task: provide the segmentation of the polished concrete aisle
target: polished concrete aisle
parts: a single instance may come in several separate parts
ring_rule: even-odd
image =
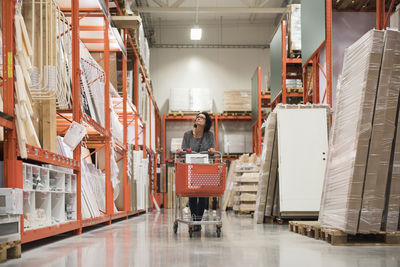
[[[221,238],[217,238],[214,229],[210,227],[195,235],[190,239],[187,230],[187,226],[180,226],[177,236],[173,232],[173,217],[171,212],[151,213],[112,224],[112,226],[98,228],[84,233],[80,236],[69,237],[26,250],[22,255],[22,259],[11,260],[0,266],[44,266],[61,267],[80,266],[84,267],[95,266],[142,266],[230,266],[322,266],[326,267],[351,266],[400,266],[400,247],[334,247],[326,243],[289,232],[287,225],[254,225],[251,218],[238,216],[230,213],[223,217],[224,224]]]

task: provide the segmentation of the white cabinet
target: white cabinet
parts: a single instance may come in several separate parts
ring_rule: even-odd
[[[45,167],[24,163],[23,166],[23,197],[24,219],[24,228],[27,230],[39,228],[57,224],[72,220],[76,220],[77,216],[76,205],[76,175],[71,173],[64,172],[53,166]]]

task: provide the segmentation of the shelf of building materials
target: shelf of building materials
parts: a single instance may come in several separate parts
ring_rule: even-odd
[[[76,195],[77,186],[80,182],[75,180],[76,184],[72,185],[71,179],[64,175],[64,184],[53,185],[64,189],[64,191],[54,191],[50,190],[50,177],[49,180],[49,189],[38,190],[28,189],[24,190],[28,202],[34,203],[45,207],[47,212],[54,210],[55,223],[48,222],[38,226],[23,230],[21,234],[23,243],[29,242],[43,238],[74,230],[78,230],[84,226],[96,224],[103,220],[110,221],[133,215],[142,214],[145,210],[135,211],[125,211],[108,214],[104,217],[97,218],[78,221],[77,216],[78,210],[71,210],[74,214],[74,219],[71,220],[62,215],[59,209],[69,202],[77,203]],[[79,160],[70,159],[43,149],[27,145],[28,159],[35,162],[40,163],[50,164],[75,170],[78,174],[81,168]],[[3,21],[11,21],[11,23],[6,25],[3,29],[4,51],[14,51],[13,42],[13,38],[4,38],[5,37],[13,36],[15,30],[14,23],[14,12],[9,12],[12,8],[14,11],[14,2],[10,1],[5,5],[7,9],[3,9]],[[86,126],[89,135],[98,135],[103,137],[108,137],[112,138],[111,134],[103,127],[87,115],[80,111],[82,123]],[[57,131],[60,135],[64,135],[73,119],[72,113],[77,111],[76,106],[69,110],[58,110],[57,113],[58,126]],[[118,111],[119,121],[134,120],[139,120],[138,129],[140,124],[145,126],[139,114],[134,114],[134,106],[130,103],[126,104],[128,109],[126,113],[124,111],[124,105],[121,101],[121,105],[116,103],[115,107]],[[138,66],[146,85],[146,87],[155,109],[159,113],[158,108],[154,100],[150,83],[147,79],[147,70],[142,66]],[[104,19],[104,14],[98,7],[98,1],[91,1],[97,8],[96,14],[89,14],[87,11],[80,15],[91,17],[99,15],[100,18]],[[4,121],[0,118],[0,124],[15,130],[12,122],[13,116],[7,116]],[[14,81],[10,79],[10,82],[5,81],[3,86],[13,92]],[[118,149],[125,149],[123,141],[114,139]],[[69,5],[67,9],[70,13],[66,16],[71,17],[72,13],[77,14],[84,10],[76,10],[72,11]],[[90,30],[94,29],[96,25],[91,29],[89,25],[81,26],[81,31]],[[72,90],[72,99],[76,93],[78,86],[74,83]],[[79,41],[72,34],[72,41],[73,45],[79,44]],[[73,66],[72,71],[76,81],[76,77],[79,73]],[[139,54],[133,46],[134,53],[138,59]],[[13,152],[18,155],[18,150],[14,148],[9,155]],[[31,208],[27,203],[27,209],[36,209],[32,204]],[[21,181],[12,181],[11,184],[19,184]],[[91,4],[86,1],[80,1],[86,5]],[[114,49],[110,46],[110,51],[122,51]],[[12,110],[12,109],[5,104],[5,109]],[[8,145],[9,140],[5,140],[5,145]],[[70,200],[70,196],[74,196],[74,200]],[[39,165],[34,168],[44,168]],[[104,33],[104,28],[99,31]],[[19,166],[16,162],[13,166]],[[6,156],[4,160],[9,160]],[[23,226],[24,221],[20,222]],[[6,72],[8,69],[2,69]],[[16,179],[14,176],[10,179]],[[71,20],[71,24],[75,23]]]
[[[27,155],[28,155],[28,159],[33,160],[38,162],[50,164],[62,167],[69,168],[76,170],[80,170],[80,162],[49,151],[29,145],[26,145]],[[20,153],[19,150],[18,148],[17,154],[19,157]]]

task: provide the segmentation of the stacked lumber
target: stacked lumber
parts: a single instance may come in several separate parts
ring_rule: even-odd
[[[223,108],[224,112],[230,112],[247,111],[251,111],[251,91],[249,90],[225,90],[224,93],[224,104],[223,102],[224,107]]]
[[[234,176],[232,186],[232,192],[230,196],[232,199],[232,207],[235,212],[244,213],[251,213],[255,211],[256,193],[258,189],[259,163],[259,158],[254,154],[250,156],[248,154],[244,154],[236,161],[235,168],[230,170],[229,172],[232,171]]]
[[[27,158],[26,144],[29,144],[40,148],[41,147],[38,136],[33,123],[34,114],[33,103],[29,90],[29,86],[31,85],[31,78],[29,74],[29,70],[32,65],[30,58],[32,56],[33,52],[22,14],[20,9],[17,9],[15,16],[15,30],[16,28],[15,37],[16,50],[15,59],[15,80],[16,84],[15,93],[15,120],[18,142],[21,158]]]
[[[321,207],[320,219],[321,227],[337,229],[349,234],[366,234],[384,232],[395,232],[399,230],[400,180],[399,166],[400,164],[400,125],[399,108],[400,72],[400,32],[392,30],[381,31],[371,30],[348,48],[346,49],[342,73],[339,79],[328,161]]]
[[[169,166],[167,169],[167,208],[170,209],[175,209],[178,200],[176,197],[175,188],[175,180],[176,182],[175,173],[175,167]],[[188,202],[189,198],[187,197],[182,197],[182,208],[184,208]]]

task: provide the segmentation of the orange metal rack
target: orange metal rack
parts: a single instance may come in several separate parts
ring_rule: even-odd
[[[105,103],[110,103],[109,84],[109,53],[115,51],[110,51],[108,32],[109,18],[103,14],[100,9],[92,10],[79,9],[79,0],[71,0],[71,7],[63,10],[71,18],[72,40],[72,99],[73,105],[72,110],[57,110],[57,132],[61,135],[65,134],[71,122],[83,123],[87,127],[88,135],[88,147],[105,148],[106,162],[105,170],[106,180],[106,213],[101,217],[82,220],[81,212],[81,150],[79,146],[74,152],[73,160],[27,144],[28,159],[40,163],[51,164],[73,169],[77,177],[77,220],[32,230],[24,231],[23,216],[21,216],[21,242],[25,243],[74,230],[77,235],[81,233],[84,227],[102,223],[110,224],[113,220],[143,213],[144,210],[134,211],[130,210],[130,191],[128,181],[127,129],[129,125],[135,124],[135,149],[139,151],[139,127],[145,137],[146,126],[140,116],[127,97],[127,57],[123,56],[123,91],[122,102],[117,103],[112,99],[113,105],[123,125],[123,140],[115,140],[116,145],[114,149],[111,144],[110,115],[110,106],[105,104],[105,127],[101,126],[91,118],[81,111],[80,70],[79,38],[80,28],[79,22],[81,17],[92,16],[104,18],[105,27],[101,29],[104,33],[104,40],[100,40],[104,45],[104,54],[105,88]],[[18,157],[19,155],[14,118],[14,56],[15,52],[14,27],[14,19],[16,0],[8,1],[2,1],[3,59],[4,64],[3,71],[3,97],[4,107],[0,117],[0,125],[5,128],[4,149],[4,183],[6,187],[23,188],[22,161]],[[124,42],[126,47],[128,43],[132,48],[133,53],[126,56],[133,56],[134,68],[134,103],[137,107],[139,82],[145,82],[150,99],[150,105],[154,105],[155,113],[156,127],[156,142],[155,147],[159,147],[160,137],[160,113],[153,96],[151,87],[147,79],[145,67],[140,64],[140,57],[133,40],[126,29],[124,29]],[[113,213],[113,192],[110,177],[110,150],[115,149],[122,154],[123,164],[124,205],[123,211]],[[148,151],[156,160],[157,152],[146,148],[145,139],[142,146],[145,158]],[[118,15],[123,15],[117,1],[115,2]],[[144,81],[138,81],[138,68],[142,75]],[[82,30],[91,30],[89,26],[84,26]],[[157,161],[153,160],[152,165],[156,168]],[[105,1],[105,2],[109,10],[109,1]],[[151,179],[156,179],[156,171]]]

